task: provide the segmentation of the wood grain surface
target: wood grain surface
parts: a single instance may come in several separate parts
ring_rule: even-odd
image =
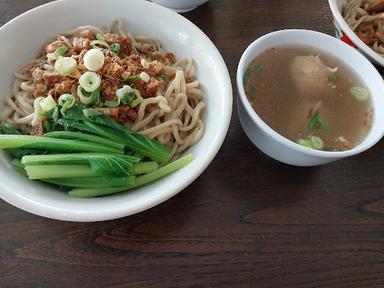
[[[235,105],[231,125],[224,145],[216,158],[205,172],[189,187],[172,199],[148,211],[119,220],[97,223],[69,223],[46,219],[26,213],[4,202],[0,201],[0,287],[176,287],[193,287],[334,288],[384,287],[384,147],[383,142],[362,155],[317,168],[294,168],[279,163],[265,156],[252,145],[240,127]],[[237,64],[243,51],[250,42],[267,32],[287,28],[301,28],[317,30],[328,33],[332,32],[331,16],[326,0],[210,0],[207,4],[185,15],[207,33],[220,50],[228,66],[234,84]],[[44,0],[0,0],[0,25],[23,12],[48,1]],[[233,83],[235,100],[237,98],[236,87]]]

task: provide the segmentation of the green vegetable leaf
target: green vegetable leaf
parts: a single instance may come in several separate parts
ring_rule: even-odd
[[[93,157],[88,159],[90,165],[92,169],[96,175],[105,176],[121,177],[130,175],[129,170],[133,165],[134,162],[128,161],[122,157],[116,157],[112,155],[108,157]]]
[[[65,119],[78,120],[87,120],[88,118],[84,115],[83,110],[87,109],[88,108],[86,105],[80,104],[75,104],[70,108],[65,111],[64,115],[63,115]]]
[[[42,149],[35,149],[19,148],[15,148],[13,149],[5,149],[5,152],[9,155],[14,158],[21,159],[23,156],[28,155],[45,154],[48,152]],[[5,122],[1,122],[0,125],[0,132],[1,134],[12,135],[23,135],[20,131],[16,129],[9,124]]]

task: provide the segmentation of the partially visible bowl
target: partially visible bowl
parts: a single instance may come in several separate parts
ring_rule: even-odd
[[[265,35],[255,41],[246,49],[241,58],[237,72],[237,83],[239,95],[238,102],[238,111],[240,120],[243,128],[250,140],[264,153],[277,160],[287,164],[299,166],[312,166],[324,164],[361,153],[376,144],[384,135],[384,98],[382,94],[384,90],[384,82],[381,76],[370,62],[357,51],[344,43],[328,35],[314,31],[302,30],[282,30]],[[372,104],[374,111],[374,117],[371,129],[364,141],[351,150],[339,152],[334,152],[320,151],[304,147],[291,141],[277,133],[264,122],[257,114],[252,107],[246,96],[243,81],[243,76],[248,66],[254,58],[268,49],[284,46],[296,46],[294,45],[310,46],[319,49],[340,60],[352,70],[361,77],[362,81],[371,92]]]
[[[174,10],[177,12],[182,13],[187,12],[193,10],[199,6],[203,4],[209,0],[153,0],[151,1],[161,5]]]
[[[343,17],[341,12],[342,8],[342,4],[343,0],[328,0],[329,4],[333,17],[334,32],[336,37],[351,46],[358,49],[364,55],[371,61],[384,67],[384,57],[377,53],[362,41],[354,32],[346,22]]]
[[[227,68],[218,50],[205,34],[187,19],[170,10],[146,1],[138,0],[123,1],[119,0],[92,0],[92,6],[88,0],[65,0],[54,2],[38,7],[19,16],[0,28],[0,38],[3,42],[0,46],[0,62],[2,66],[0,73],[0,110],[6,95],[10,93],[14,81],[13,73],[37,56],[43,44],[50,38],[61,32],[72,29],[77,26],[90,24],[105,26],[114,18],[119,17],[125,21],[126,30],[135,34],[150,35],[159,39],[167,50],[175,53],[177,58],[184,56],[190,56],[194,59],[197,77],[201,82],[204,93],[203,99],[207,107],[203,117],[206,127],[204,135],[200,141],[186,153],[193,153],[195,159],[188,166],[154,183],[132,191],[100,198],[86,199],[70,198],[66,193],[35,181],[29,181],[12,169],[9,158],[4,152],[0,152],[0,197],[15,206],[32,213],[54,219],[76,221],[102,221],[127,216],[147,209],[159,204],[175,195],[189,185],[203,172],[213,159],[221,146],[227,132],[231,116],[232,106],[232,93],[231,82]]]

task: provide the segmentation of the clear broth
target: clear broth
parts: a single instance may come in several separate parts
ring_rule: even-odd
[[[292,47],[271,48],[255,58],[249,66],[244,76],[245,90],[249,101],[255,111],[267,125],[280,134],[293,141],[308,147],[320,150],[333,151],[349,150],[359,144],[366,136],[370,130],[373,113],[370,97],[364,100],[358,99],[351,94],[351,87],[360,87],[369,93],[361,79],[342,62],[322,51],[309,47],[296,46]],[[322,147],[313,147],[311,140],[321,139]]]

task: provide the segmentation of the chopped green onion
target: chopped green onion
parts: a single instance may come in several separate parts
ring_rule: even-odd
[[[297,143],[302,146],[309,148],[313,148],[313,146],[312,141],[308,139],[303,139],[301,138],[297,140]]]
[[[109,111],[108,108],[88,108],[90,109],[85,109],[83,110],[83,114],[87,117],[91,117],[103,115],[108,115]]]
[[[60,113],[64,116],[66,111],[72,107],[76,102],[76,100],[74,96],[70,94],[63,94],[59,97],[58,102],[59,106],[61,106]]]
[[[368,100],[370,96],[370,93],[368,89],[362,87],[356,86],[355,86],[350,89],[350,92],[358,101],[363,102]]]
[[[165,74],[164,74],[160,77],[165,81],[167,81],[169,79],[169,75]]]
[[[257,75],[263,74],[262,73],[262,65],[261,64],[257,64],[254,66],[254,70],[256,74]]]
[[[117,89],[116,94],[116,96],[120,99],[122,99],[127,93],[134,92],[134,90],[131,86],[127,85],[125,85],[121,88]]]
[[[55,69],[59,74],[63,76],[67,76],[71,74],[76,71],[77,67],[77,63],[76,60],[70,57],[62,57],[55,62]]]
[[[320,150],[322,150],[324,148],[324,144],[323,140],[319,137],[315,136],[311,136],[310,139],[310,140],[312,143],[312,145],[313,149]]]
[[[249,79],[251,74],[251,70],[248,68],[247,68],[244,74],[243,80],[243,84],[245,88],[248,84]]]
[[[40,104],[41,109],[45,112],[47,112],[55,108],[57,104],[51,95],[48,95],[48,96],[41,100],[39,104]]]
[[[136,93],[134,91],[130,91],[132,92],[129,92],[125,94],[124,95],[121,99],[119,98],[121,103],[124,105],[129,105],[130,107],[133,101],[134,101],[136,97]]]
[[[135,76],[131,76],[125,79],[127,80],[124,81],[133,82],[139,80],[141,80],[140,75],[133,75]]]
[[[87,71],[80,77],[79,82],[81,87],[87,92],[93,92],[99,88],[101,83],[101,77],[97,74],[94,72]]]
[[[115,101],[113,100],[106,100],[104,103],[105,106],[110,107],[118,107],[120,104],[120,99],[119,99]]]
[[[117,54],[119,54],[121,48],[119,43],[114,43],[110,45],[110,47],[111,51]]]
[[[80,102],[86,105],[92,105],[99,102],[100,100],[100,90],[99,88],[92,92],[88,92],[86,91],[79,85],[77,89],[77,95],[79,96],[80,100]]]
[[[135,89],[133,90],[135,90],[136,98],[136,99],[131,102],[130,106],[131,108],[135,108],[137,106],[141,103],[142,103],[144,99],[142,98],[140,93],[139,90]]]
[[[58,48],[57,48],[55,52],[54,53],[56,57],[56,59],[65,54],[69,49],[67,47],[63,46]]]
[[[95,49],[97,49],[97,45],[100,45],[105,47],[109,49],[110,49],[110,46],[106,41],[102,40],[94,40],[90,42],[90,45]]]
[[[146,82],[146,83],[150,81],[150,75],[149,77],[148,73],[144,72],[141,72],[139,76],[142,81]]]
[[[148,69],[149,68],[149,64],[151,64],[145,59],[141,59],[141,64],[143,68]]]
[[[248,96],[250,100],[253,100],[251,101],[255,100],[256,96],[256,92],[255,88],[252,88],[250,91]]]
[[[98,49],[89,49],[85,54],[83,59],[84,63],[84,66],[90,71],[97,71],[103,67],[105,61],[105,57],[103,53],[103,52]]]
[[[329,126],[328,125],[328,123],[324,120],[320,118],[320,115],[318,109],[312,116],[308,123],[307,128],[310,129],[316,129]]]
[[[52,118],[55,122],[56,121],[59,119],[59,110],[57,106],[55,107],[54,108],[52,114]]]
[[[97,33],[96,35],[96,39],[102,41],[106,41],[106,39],[105,35],[101,33]]]
[[[327,77],[328,81],[333,84],[336,84],[338,80],[336,74],[329,74]]]

